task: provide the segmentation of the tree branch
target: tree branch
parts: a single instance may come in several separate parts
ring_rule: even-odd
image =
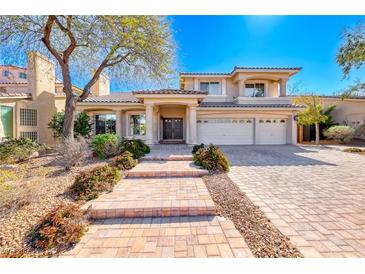
[[[90,93],[91,88],[96,82],[99,78],[104,69],[108,67],[113,66],[117,64],[122,62],[127,59],[130,54],[131,53],[128,53],[124,55],[119,55],[115,58],[119,58],[117,60],[111,63],[109,63],[109,62],[111,58],[109,54],[108,54],[100,65],[95,72],[93,76],[90,81],[86,84],[83,90],[83,93],[79,96],[78,101],[82,101],[87,98]]]
[[[77,43],[75,38],[71,30],[72,22],[73,19],[72,16],[67,16],[67,28],[64,26],[62,24],[55,15],[55,19],[54,20],[55,22],[62,32],[63,32],[68,36],[70,40],[70,44],[67,49],[63,52],[63,60],[66,64],[67,63],[71,54],[77,46]]]
[[[59,53],[52,47],[50,40],[50,38],[54,22],[55,22],[55,16],[51,16],[53,15],[49,16],[48,15],[48,19],[46,25],[44,29],[44,34],[41,40],[45,45],[47,48],[51,53],[57,60],[60,64],[60,65],[65,64]]]

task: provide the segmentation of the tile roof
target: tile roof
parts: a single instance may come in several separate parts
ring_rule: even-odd
[[[139,100],[130,92],[115,92],[108,95],[100,96],[91,96],[87,98],[82,102],[86,103],[139,103]]]
[[[228,76],[232,74],[230,73],[223,73],[207,72],[181,72],[178,74],[183,75],[217,75]]]
[[[28,70],[27,69],[26,67],[22,67],[10,64],[0,64],[0,67],[11,67],[24,70]]]
[[[18,90],[20,91],[13,90],[15,91],[2,90],[0,87],[0,97],[31,97],[31,94],[29,92],[25,91],[24,91]]]
[[[232,75],[235,71],[240,69],[241,70],[301,70],[301,67],[249,67],[239,66],[235,66],[233,70],[229,73],[224,73],[206,72],[180,72],[180,75],[208,75],[227,76]]]
[[[259,69],[266,70],[301,70],[301,67],[247,67],[235,66],[233,71],[237,69],[255,70]]]
[[[273,103],[267,104],[269,103],[263,104],[264,103],[258,104],[239,104],[232,102],[202,102],[199,106],[199,107],[210,108],[302,108],[303,106],[295,104],[287,104]]]
[[[205,91],[194,90],[190,90],[172,89],[161,89],[159,90],[144,90],[134,91],[131,93],[136,94],[172,94],[189,95],[206,95],[209,93]]]

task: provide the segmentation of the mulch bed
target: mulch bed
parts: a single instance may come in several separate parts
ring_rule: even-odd
[[[202,177],[214,201],[219,215],[223,216],[233,221],[233,222],[244,238],[253,253],[256,257],[276,257],[299,258],[303,257],[302,255],[290,241],[288,237],[284,236],[270,221],[258,207],[254,205],[235,183],[234,184],[225,173],[212,173],[212,174]]]

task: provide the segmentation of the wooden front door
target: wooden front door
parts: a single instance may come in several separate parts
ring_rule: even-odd
[[[163,139],[183,139],[183,119],[181,118],[164,118],[163,121]]]

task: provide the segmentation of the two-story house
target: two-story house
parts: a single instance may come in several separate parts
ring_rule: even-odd
[[[303,108],[292,103],[292,98],[286,96],[286,85],[289,78],[300,71],[301,68],[236,67],[229,73],[196,73],[184,72],[180,73],[180,89],[147,90],[127,92],[109,92],[109,78],[102,76],[92,88],[92,93],[90,97],[78,104],[77,109],[88,113],[93,122],[93,134],[111,132],[126,138],[142,138],[149,144],[166,143],[181,143],[194,144],[198,143],[231,144],[296,144],[298,131],[298,140],[306,140],[308,133],[301,127],[297,128],[296,113]],[[0,139],[4,137],[29,137],[41,143],[55,143],[48,124],[53,114],[64,109],[65,96],[62,90],[63,84],[55,78],[55,63],[38,53],[29,52],[27,69],[9,65],[0,66]],[[338,105],[333,113],[335,122],[351,125],[355,127],[365,122],[365,98],[356,98],[342,99],[330,96],[321,98],[323,105]],[[75,93],[82,91],[74,86]]]
[[[144,90],[140,91],[113,93],[102,96],[92,96],[79,104],[78,109],[88,112],[94,119],[95,133],[110,132],[115,132],[119,135],[129,138],[142,138],[149,144],[177,142],[190,144],[203,143],[248,145],[253,144],[295,144],[297,140],[297,127],[295,119],[295,114],[301,106],[293,105],[290,98],[286,97],[286,84],[288,79],[300,70],[300,68],[277,68],[235,67],[231,73],[180,73],[180,89]],[[107,89],[108,84],[104,82],[95,84],[95,90]]]

